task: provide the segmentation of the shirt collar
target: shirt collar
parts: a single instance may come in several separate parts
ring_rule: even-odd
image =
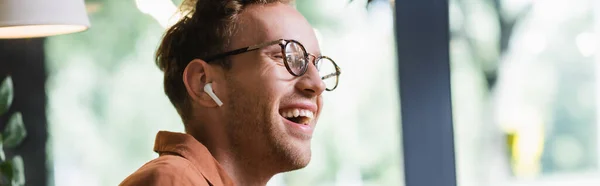
[[[160,154],[165,153],[170,153],[179,155],[190,161],[201,173],[207,181],[209,181],[211,185],[233,185],[232,181],[224,170],[219,164],[217,160],[213,157],[206,147],[189,134],[179,133],[164,131],[158,131],[155,142],[154,151]]]

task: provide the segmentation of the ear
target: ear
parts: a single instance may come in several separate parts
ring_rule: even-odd
[[[214,78],[217,72],[215,68],[217,67],[212,66],[200,59],[194,59],[187,65],[183,73],[183,81],[189,96],[193,102],[202,106],[207,107],[216,107],[218,106],[207,93],[204,92],[204,86],[208,83],[212,83],[215,87]]]

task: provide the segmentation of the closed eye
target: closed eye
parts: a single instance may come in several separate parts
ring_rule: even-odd
[[[272,50],[274,51],[269,51],[264,53],[264,55],[265,55],[271,58],[276,59],[283,59],[284,57],[282,53],[280,52],[282,51],[278,51]]]
[[[275,61],[277,65],[284,66],[284,57],[281,53],[277,52],[279,53],[273,53],[269,55],[271,59]]]

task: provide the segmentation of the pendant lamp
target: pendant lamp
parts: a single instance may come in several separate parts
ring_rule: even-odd
[[[84,2],[83,0],[0,0],[0,39],[23,38],[43,37],[71,33],[83,31],[89,28],[90,24],[87,15]]]

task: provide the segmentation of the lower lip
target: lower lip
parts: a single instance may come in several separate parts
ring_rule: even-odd
[[[282,117],[282,119],[286,125],[289,132],[293,135],[300,138],[306,138],[310,139],[312,135],[313,131],[313,127],[312,127],[309,125],[299,124],[286,119]]]

